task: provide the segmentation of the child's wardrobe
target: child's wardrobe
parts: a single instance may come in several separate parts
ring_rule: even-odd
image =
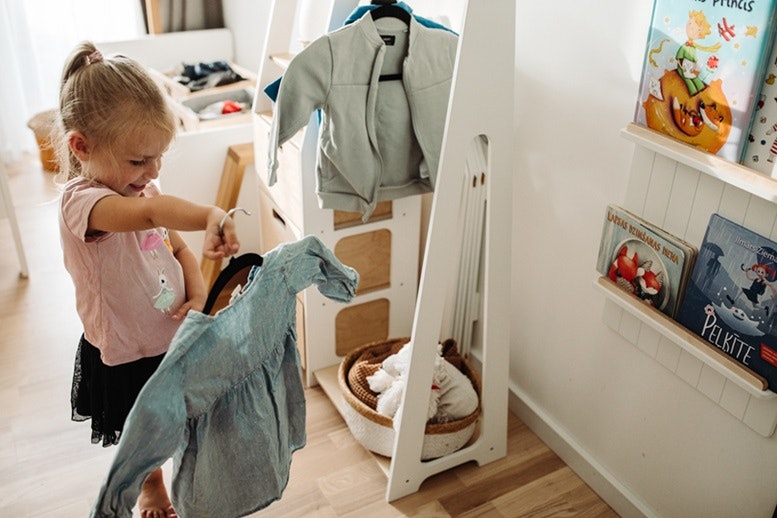
[[[401,9],[389,1],[332,0],[325,2],[275,0],[271,8],[260,62],[254,106],[254,152],[259,184],[263,250],[311,233],[319,237],[344,263],[354,266],[362,276],[354,301],[345,307],[323,300],[311,289],[298,298],[298,338],[307,384],[320,384],[339,410],[344,404],[336,374],[343,357],[355,348],[371,342],[407,336],[415,343],[412,352],[401,415],[394,421],[395,437],[391,458],[375,457],[388,476],[386,499],[392,500],[416,491],[425,478],[465,462],[488,463],[506,454],[509,338],[508,312],[491,309],[509,307],[510,239],[511,216],[515,29],[515,2],[511,0],[402,3],[427,20],[448,27],[459,36],[436,182],[432,194],[407,196],[379,202],[366,222],[359,213],[319,208],[315,181],[320,114],[313,111],[305,127],[277,150],[277,183],[268,182],[268,157],[273,121],[274,93],[266,88],[282,76],[289,63],[308,42],[344,26],[346,19],[355,9],[366,5]],[[482,381],[478,430],[462,449],[429,461],[421,461],[425,424],[428,397],[437,342],[453,337],[479,370]],[[485,76],[489,78],[487,90],[482,87]]]

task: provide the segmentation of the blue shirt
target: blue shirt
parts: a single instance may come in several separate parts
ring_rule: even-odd
[[[144,387],[126,421],[116,454],[92,512],[92,517],[131,517],[143,480],[169,458],[174,459],[171,499],[180,517],[243,516],[265,507],[280,497],[288,481],[292,453],[305,445],[305,403],[295,328],[296,294],[313,283],[324,296],[343,303],[352,300],[358,281],[358,272],[343,264],[313,235],[296,242],[282,245],[265,254],[263,265],[252,269],[245,287],[235,301],[212,317],[198,312],[189,312],[159,368]]]

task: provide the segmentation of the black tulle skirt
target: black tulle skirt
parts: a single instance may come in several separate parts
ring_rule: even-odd
[[[140,390],[157,368],[165,354],[149,358],[144,358],[131,362],[114,366],[107,366],[101,360],[99,350],[91,344],[82,336],[76,353],[71,396],[72,420],[77,421],[91,420],[91,443],[108,446],[117,444],[127,416]]]

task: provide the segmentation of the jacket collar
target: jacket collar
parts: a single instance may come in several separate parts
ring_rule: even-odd
[[[385,46],[378,29],[368,10],[361,18],[351,25],[358,27],[372,44],[379,48]],[[410,19],[408,49],[408,54],[410,53],[415,41],[421,32],[425,30],[431,30],[424,27],[411,16]],[[412,11],[409,7],[405,10]]]

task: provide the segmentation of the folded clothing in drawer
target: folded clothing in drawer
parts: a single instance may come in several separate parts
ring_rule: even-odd
[[[253,97],[253,91],[245,88],[231,90],[222,90],[212,94],[196,96],[182,101],[181,104],[196,113],[200,120],[210,120],[222,117],[225,117],[250,111]]]

